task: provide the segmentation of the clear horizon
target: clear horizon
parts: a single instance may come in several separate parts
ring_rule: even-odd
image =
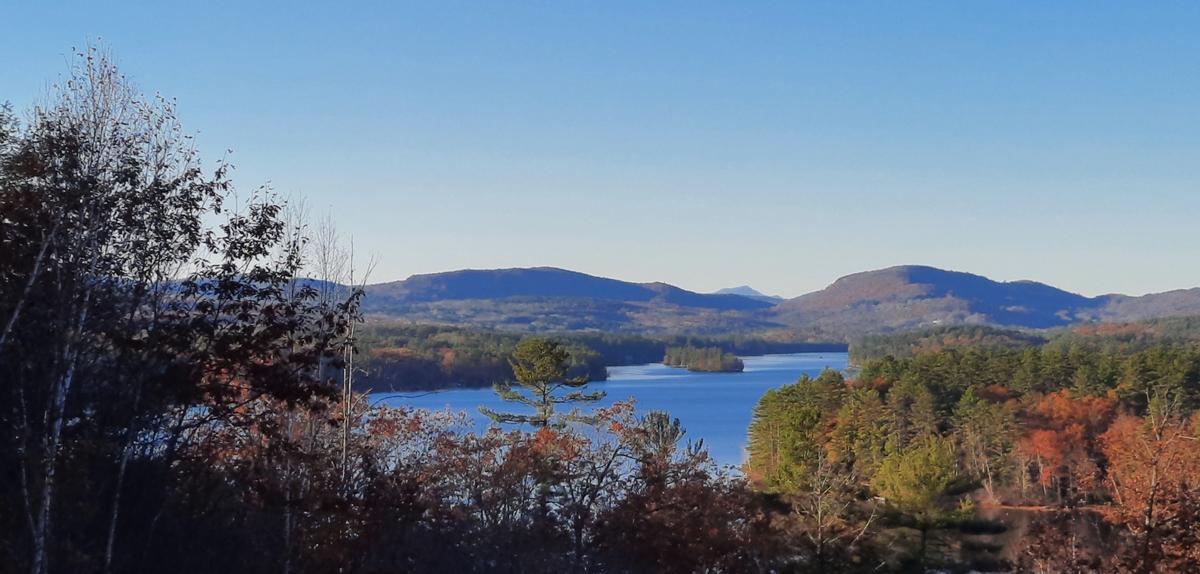
[[[183,122],[210,161],[231,148],[235,182],[246,191],[268,182],[283,195],[303,195],[317,212],[328,209],[361,249],[380,257],[373,283],[457,269],[550,266],[635,282],[661,281],[703,293],[745,284],[768,294],[790,297],[821,289],[841,275],[904,264],[923,264],[1007,281],[1029,279],[1090,296],[1111,293],[1134,295],[1200,286],[1195,215],[1200,212],[1200,5],[1068,3],[1042,6],[990,2],[955,5],[866,3],[745,6],[613,3],[583,6],[467,4],[389,4],[352,8],[315,6],[27,4],[7,8],[14,25],[1,37],[0,100],[26,110],[65,72],[71,47],[99,40],[143,90],[176,99]]]

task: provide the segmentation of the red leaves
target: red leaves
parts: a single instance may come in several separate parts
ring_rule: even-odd
[[[1044,487],[1052,484],[1053,480],[1063,474],[1071,474],[1071,468],[1070,462],[1075,462],[1075,449],[1081,439],[1077,426],[1071,431],[1066,431],[1043,429],[1033,430],[1022,442],[1021,449],[1038,462],[1039,481]]]
[[[1057,482],[1091,489],[1100,475],[1100,467],[1097,463],[1098,453],[1097,438],[1112,419],[1116,404],[1112,398],[1088,397],[1072,397],[1069,391],[1064,390],[1042,396],[1028,411],[1028,424],[1031,429],[1022,440],[1019,448],[1035,463],[1040,485],[1046,488]]]
[[[1108,462],[1108,473],[1114,504],[1109,520],[1124,526],[1136,543],[1126,547],[1118,560],[1130,571],[1148,571],[1154,564],[1162,571],[1183,571],[1194,566],[1200,555],[1200,541],[1196,529],[1200,506],[1200,445],[1193,433],[1193,428],[1186,419],[1159,415],[1142,418],[1123,414],[1101,437],[1103,452]]]
[[[1195,487],[1200,479],[1200,444],[1192,435],[1186,421],[1145,419],[1122,414],[1100,438],[1104,455],[1108,462],[1108,470],[1121,505],[1138,513],[1148,506],[1168,487],[1188,486]]]
[[[1045,425],[1055,428],[1064,428],[1073,424],[1080,424],[1090,432],[1096,432],[1106,426],[1112,418],[1117,403],[1113,398],[1089,397],[1089,396],[1073,398],[1067,389],[1056,392],[1047,394],[1039,400],[1031,410],[1034,415],[1042,417]]]

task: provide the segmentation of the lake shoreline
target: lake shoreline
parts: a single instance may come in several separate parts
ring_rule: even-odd
[[[655,363],[611,367],[609,379],[590,388],[606,391],[606,397],[595,406],[603,406],[633,398],[637,412],[643,414],[651,410],[661,410],[680,420],[687,433],[685,440],[703,439],[713,458],[720,465],[739,467],[743,459],[747,431],[754,406],[766,390],[795,382],[802,375],[817,376],[825,367],[843,371],[848,367],[848,354],[819,352],[815,353],[775,354],[745,357],[745,371],[732,373],[712,373],[692,372]],[[372,393],[372,403],[378,400],[383,404],[467,413],[475,431],[483,431],[492,423],[477,412],[480,405],[495,409],[514,410],[514,406],[500,401],[491,388],[465,388],[399,393]]]

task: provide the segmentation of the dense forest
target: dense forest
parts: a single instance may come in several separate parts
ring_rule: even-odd
[[[701,372],[741,372],[744,368],[744,364],[736,355],[726,352],[720,347],[709,347],[681,346],[681,347],[667,347],[662,363],[668,366],[685,368],[690,371]]]
[[[1061,346],[1077,346],[1127,351],[1142,350],[1156,347],[1200,344],[1200,317],[1172,317],[1135,322],[1085,324],[1054,331],[1049,334],[1051,344]]]
[[[359,345],[362,355],[363,376],[355,382],[361,392],[459,387],[485,387],[511,379],[513,375],[508,359],[521,336],[517,334],[443,326],[368,324],[360,331]],[[586,374],[593,382],[607,379],[606,365],[611,364],[599,353],[587,346],[565,338],[557,338],[566,344],[571,356],[572,375]]]
[[[1106,349],[1117,351],[1134,351],[1155,347],[1200,344],[1200,317],[1172,317],[1125,323],[1090,323],[1049,330],[1017,330],[984,325],[953,325],[896,333],[869,335],[854,340],[850,346],[850,361],[859,364],[886,356],[898,357],[910,357],[917,354],[956,348],[1017,349],[1031,347]]]
[[[983,325],[953,325],[896,333],[869,335],[854,340],[850,346],[850,359],[852,363],[859,364],[886,356],[904,357],[947,349],[968,347],[994,349],[1012,349],[1043,345],[1047,340],[1042,334]]]
[[[837,569],[865,567],[867,559],[914,571],[933,568],[1051,572],[1194,572],[1200,553],[1200,442],[1196,442],[1200,423],[1200,349],[1193,347],[1156,347],[1138,351],[1066,349],[971,347],[868,360],[854,381],[832,371],[767,393],[755,409],[747,474],[757,486],[791,501],[798,522],[817,536],[810,538],[811,559]]]

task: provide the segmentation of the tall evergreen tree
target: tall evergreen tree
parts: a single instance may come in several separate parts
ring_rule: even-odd
[[[533,409],[534,414],[504,413],[485,407],[480,407],[480,412],[499,423],[529,424],[535,427],[561,427],[573,421],[585,421],[589,418],[576,412],[562,413],[556,412],[558,406],[581,402],[597,401],[606,395],[603,391],[589,393],[578,390],[561,395],[560,391],[583,388],[589,381],[587,374],[569,378],[570,354],[560,343],[541,337],[528,337],[517,344],[510,363],[517,383],[523,392],[509,383],[494,384],[494,390],[503,400],[525,405]]]

